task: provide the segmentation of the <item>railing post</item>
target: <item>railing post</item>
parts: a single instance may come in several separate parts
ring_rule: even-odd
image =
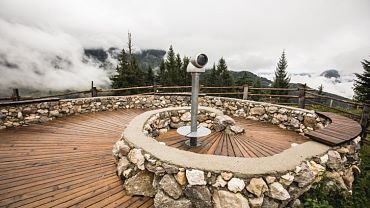
[[[366,101],[368,102],[364,103],[361,119],[360,123],[362,128],[361,138],[364,139],[366,138],[366,133],[367,135],[366,131],[369,126],[369,122],[370,106],[370,101]]]
[[[16,87],[14,90],[13,88],[12,99],[15,101],[19,101],[20,100],[19,91]]]
[[[98,91],[97,93],[97,89],[98,88],[94,87],[93,80],[91,83],[91,97],[97,97]]]
[[[243,85],[243,100],[247,100],[248,99],[248,95],[249,87],[248,85]]]
[[[304,109],[305,107],[305,101],[306,87],[306,83],[303,87],[303,90],[301,87],[299,90],[299,95],[298,104],[300,108]]]
[[[152,88],[153,86],[153,95],[156,95],[157,87],[157,85],[153,85]]]
[[[333,100],[331,98],[329,105],[331,108],[333,105]]]

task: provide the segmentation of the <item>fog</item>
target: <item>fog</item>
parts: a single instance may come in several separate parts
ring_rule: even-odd
[[[221,57],[225,58],[230,69],[236,71],[247,70],[257,73],[272,73],[283,50],[287,52],[289,74],[304,73],[318,74],[327,69],[337,69],[343,75],[353,76],[354,72],[362,73],[361,59],[369,58],[370,48],[370,1],[304,0],[305,1],[287,0],[278,1],[270,0],[255,1],[247,0],[212,1],[182,0],[178,1],[110,0],[105,1],[93,0],[86,1],[80,0],[48,1],[44,0],[1,0],[0,8],[0,92],[12,87],[43,88],[55,90],[88,88],[92,79],[100,86],[110,85],[107,72],[82,62],[83,48],[97,48],[122,47],[126,45],[128,31],[132,31],[135,50],[150,48],[167,49],[172,44],[178,53],[189,56],[198,52],[203,52],[209,55],[211,64]],[[333,85],[317,76],[307,77],[292,77],[292,81],[301,80],[308,83],[323,84],[326,89],[332,89]],[[348,97],[352,88],[344,84],[338,92]]]

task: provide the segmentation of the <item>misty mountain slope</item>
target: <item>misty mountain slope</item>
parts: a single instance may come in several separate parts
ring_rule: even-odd
[[[355,77],[354,74],[346,74],[337,70],[326,70],[321,73],[301,73],[289,74],[291,78],[291,83],[302,83],[302,84],[306,83],[309,88],[316,89],[321,85],[323,85],[323,90],[326,92],[337,95],[342,97],[351,99],[354,96],[353,87]],[[268,79],[273,80],[274,74],[273,72],[269,73],[259,73],[259,75]]]
[[[112,47],[107,50],[100,48],[92,49],[94,48],[84,49],[84,62],[92,64],[101,68],[104,68],[108,70],[114,70],[118,62],[119,55],[122,50],[114,47]],[[166,53],[166,50],[156,49],[145,49],[134,53],[134,54],[141,68],[145,70],[149,67],[154,68],[152,69],[159,67],[161,61]]]

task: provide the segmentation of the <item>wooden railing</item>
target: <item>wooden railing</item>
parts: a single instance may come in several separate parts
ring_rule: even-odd
[[[200,96],[205,95],[233,97],[244,99],[258,100],[266,102],[288,105],[296,105],[301,108],[305,108],[307,106],[316,105],[339,112],[360,122],[363,128],[363,136],[370,131],[368,129],[369,123],[369,104],[362,103],[347,99],[341,99],[330,96],[318,94],[318,91],[313,89],[307,88],[304,84],[302,87],[292,88],[254,88],[246,85],[242,86],[206,86],[200,85]],[[35,97],[25,96],[20,96],[19,89],[13,89],[11,97],[0,97],[0,105],[19,103],[43,101],[48,101],[48,99],[55,101],[59,98],[71,98],[71,96],[80,97],[94,97],[110,95],[156,94],[159,95],[189,95],[190,97],[191,86],[163,86],[159,85],[141,86],[113,89],[100,89],[94,86],[92,81],[90,90],[76,91],[51,95]],[[355,109],[360,109],[361,112],[357,114],[349,112],[348,109],[338,108],[333,105],[334,101],[338,103],[343,103],[348,105]]]

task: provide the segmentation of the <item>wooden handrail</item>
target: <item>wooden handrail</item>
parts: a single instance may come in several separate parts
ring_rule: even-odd
[[[53,95],[47,96],[43,96],[35,98],[32,99],[38,99],[51,98],[64,96],[78,94],[83,94],[92,92],[89,90],[85,90],[87,91],[81,91],[66,93]]]
[[[297,91],[300,89],[298,88],[248,88],[251,90],[263,90],[278,91]]]
[[[365,105],[362,103],[355,102],[351,101],[343,100],[341,99],[328,96],[316,94],[316,93],[307,92],[307,94],[308,94],[318,97],[326,99],[330,99],[335,100],[341,102],[347,103],[349,104],[361,106],[361,107]]]
[[[143,89],[154,88],[154,86],[152,85],[150,86],[142,86],[136,87],[120,88],[104,89],[97,89],[98,92],[107,92],[122,91],[130,90],[139,89]],[[157,88],[159,87],[158,85]]]

